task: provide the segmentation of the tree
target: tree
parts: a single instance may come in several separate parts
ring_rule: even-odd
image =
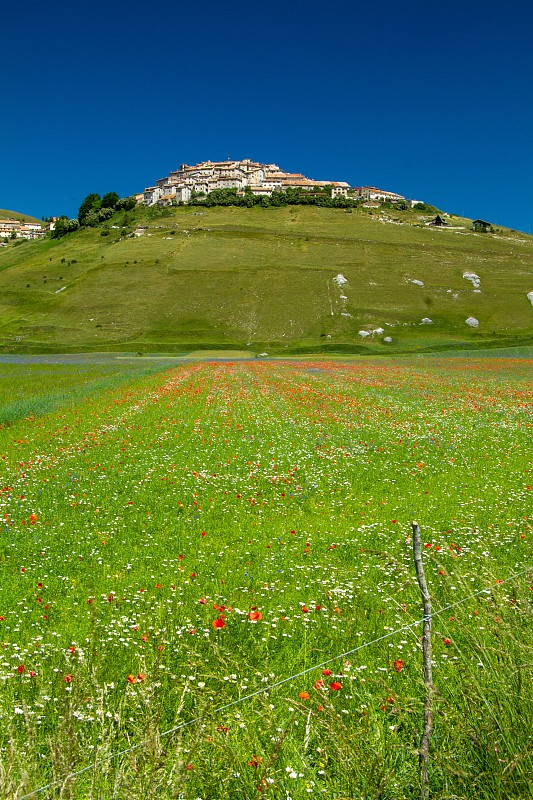
[[[396,209],[401,211],[405,211],[410,209],[410,205],[405,200],[401,200],[394,204],[394,206]]]
[[[115,210],[122,210],[127,211],[131,210],[136,207],[137,202],[134,196],[123,198],[118,200],[115,206]]]
[[[97,210],[90,210],[84,215],[82,224],[87,227],[93,227],[97,225],[100,220],[100,212]]]
[[[62,217],[55,222],[54,228],[51,232],[51,238],[59,238],[78,229],[79,227],[79,223],[77,219],[69,219],[65,217]]]
[[[85,225],[85,220],[88,214],[94,211],[97,212],[101,208],[102,202],[100,195],[96,193],[92,193],[86,196],[79,209],[78,216],[79,225]]]
[[[114,209],[119,201],[119,195],[115,192],[108,192],[103,196],[101,204],[101,208],[110,208]]]

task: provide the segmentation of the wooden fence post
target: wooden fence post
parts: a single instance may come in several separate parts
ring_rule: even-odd
[[[424,727],[419,749],[419,762],[421,793],[421,800],[429,800],[430,791],[428,768],[429,758],[429,750],[433,724],[433,705],[434,689],[432,673],[432,643],[431,639],[432,617],[432,609],[431,598],[428,590],[422,561],[420,529],[417,521],[412,521],[413,551],[416,574],[423,602],[423,624],[422,643],[423,665],[425,688],[424,713]]]

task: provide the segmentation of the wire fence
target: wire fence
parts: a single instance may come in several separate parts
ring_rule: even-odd
[[[253,698],[270,692],[301,677],[354,654],[405,631],[410,630],[424,623],[424,617],[388,632],[376,638],[305,669],[261,688],[230,702],[217,707],[209,713],[216,715]],[[68,781],[113,760],[142,748],[149,744],[151,740],[144,740],[136,744],[106,756],[79,770],[69,773],[62,778],[49,783],[19,797],[18,800],[28,800],[47,790],[64,784]],[[467,596],[445,606],[433,612],[433,617],[438,616],[472,599],[484,594],[490,594],[494,587],[479,590]],[[204,713],[169,729],[160,734],[161,739],[203,721],[208,715]],[[496,589],[531,571],[531,566],[508,577],[497,581]]]

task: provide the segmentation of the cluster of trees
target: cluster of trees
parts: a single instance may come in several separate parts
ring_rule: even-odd
[[[117,192],[109,192],[102,197],[96,193],[92,193],[86,196],[79,209],[77,218],[71,219],[64,216],[57,220],[51,234],[51,238],[59,238],[80,228],[94,226],[111,218],[116,211],[127,211],[132,209],[137,205],[134,197],[119,198]]]
[[[55,223],[54,229],[51,232],[51,238],[60,238],[78,229],[79,227],[79,223],[77,219],[70,219],[66,216],[61,216]]]
[[[102,197],[96,193],[92,193],[86,196],[79,209],[78,214],[78,219],[79,225],[88,227],[97,225],[99,223],[108,220],[117,210],[130,210],[136,206],[136,200],[132,197],[122,198],[122,200],[116,192],[109,192]]]
[[[441,213],[438,208],[432,205],[421,202],[414,204],[413,208],[414,210],[423,212],[428,213]]]
[[[360,201],[344,197],[332,198],[327,188],[311,191],[290,186],[286,191],[275,191],[269,196],[264,195],[260,196],[253,195],[251,191],[245,191],[244,195],[238,195],[235,188],[218,189],[211,192],[207,195],[193,193],[189,204],[207,206],[232,206],[251,207],[255,206],[268,207],[277,207],[289,205],[313,205],[322,207],[341,208],[350,208],[358,206]]]

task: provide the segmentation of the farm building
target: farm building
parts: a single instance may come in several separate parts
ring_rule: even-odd
[[[491,223],[478,219],[473,221],[473,230],[477,232],[482,232],[484,233],[489,232],[493,232],[493,229]]]

